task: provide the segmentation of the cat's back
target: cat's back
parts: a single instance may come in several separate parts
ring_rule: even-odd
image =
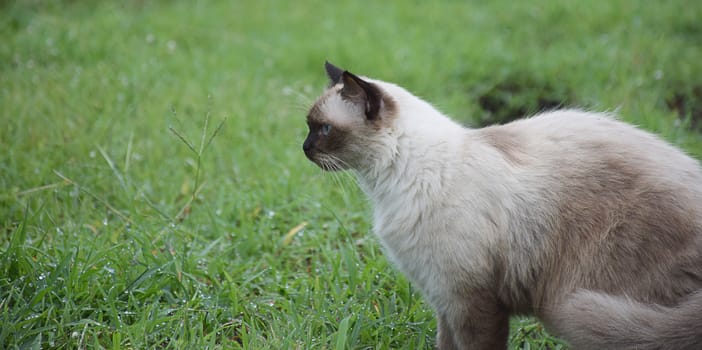
[[[657,136],[607,115],[574,110],[563,110],[546,113],[500,126],[482,129],[483,138],[502,159],[507,177],[511,178],[511,192],[527,205],[543,202],[558,203],[557,211],[571,211],[573,205],[579,205],[585,212],[599,206],[602,215],[618,211],[623,207],[631,207],[632,211],[646,212],[660,209],[664,204],[670,210],[683,213],[702,231],[702,171],[699,162]]]
[[[528,173],[543,171],[553,175],[555,171],[570,175],[586,174],[596,168],[604,166],[609,167],[613,171],[663,177],[669,181],[692,181],[696,179],[698,183],[685,183],[686,186],[694,185],[699,188],[702,183],[702,173],[698,161],[654,135],[617,119],[611,115],[574,110],[560,110],[545,113],[503,125],[485,128],[480,130],[483,139],[503,156],[506,161]]]
[[[481,129],[480,134],[486,144],[501,156],[510,186],[505,202],[510,203],[514,214],[506,231],[521,237],[530,237],[526,246],[515,240],[509,252],[532,251],[529,259],[544,259],[533,266],[550,266],[549,279],[541,280],[539,285],[548,286],[566,271],[565,279],[575,287],[625,291],[666,304],[699,287],[701,273],[697,267],[702,261],[702,175],[698,161],[654,135],[603,114],[568,110],[551,112],[504,125]],[[678,270],[695,271],[679,278],[675,291],[661,283]],[[550,298],[546,288],[534,292],[533,299],[542,301]],[[529,278],[527,273],[515,272],[516,280]],[[529,224],[534,220],[541,223],[538,227]],[[611,261],[603,266],[599,261]],[[521,260],[512,256],[509,260]]]

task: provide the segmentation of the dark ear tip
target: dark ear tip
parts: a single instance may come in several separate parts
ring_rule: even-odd
[[[325,60],[324,66],[326,70],[342,70],[327,60]]]
[[[336,84],[341,80],[342,76],[343,70],[337,67],[332,64],[327,60],[325,60],[325,69],[329,78],[330,78],[332,85]]]

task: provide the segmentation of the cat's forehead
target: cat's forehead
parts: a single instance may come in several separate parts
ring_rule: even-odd
[[[320,96],[311,108],[307,116],[308,122],[322,124],[329,123],[337,125],[350,125],[359,120],[358,117],[361,116],[363,111],[353,104],[345,100],[339,93],[342,85],[337,85],[329,88]]]

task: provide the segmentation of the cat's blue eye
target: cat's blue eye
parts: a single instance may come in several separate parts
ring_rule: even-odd
[[[321,131],[324,136],[326,136],[330,133],[332,126],[328,124],[323,124],[321,128]]]

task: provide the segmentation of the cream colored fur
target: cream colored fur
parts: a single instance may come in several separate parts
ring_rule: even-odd
[[[309,118],[342,130],[337,137],[345,143],[333,152],[309,147],[319,141],[306,142],[306,152],[311,160],[334,159],[355,173],[363,190],[372,201],[374,229],[391,261],[417,285],[437,313],[439,328],[437,346],[442,349],[485,349],[506,348],[508,316],[516,314],[537,314],[553,332],[566,338],[577,349],[694,349],[702,348],[702,284],[702,173],[698,162],[653,135],[619,121],[610,115],[574,110],[551,111],[505,125],[479,129],[467,129],[403,89],[387,82],[358,77],[380,90],[383,96],[378,119],[369,120],[363,103],[343,97],[344,82],[333,85],[315,104]],[[680,304],[696,310],[683,315],[672,312]],[[687,328],[674,326],[683,323]]]

